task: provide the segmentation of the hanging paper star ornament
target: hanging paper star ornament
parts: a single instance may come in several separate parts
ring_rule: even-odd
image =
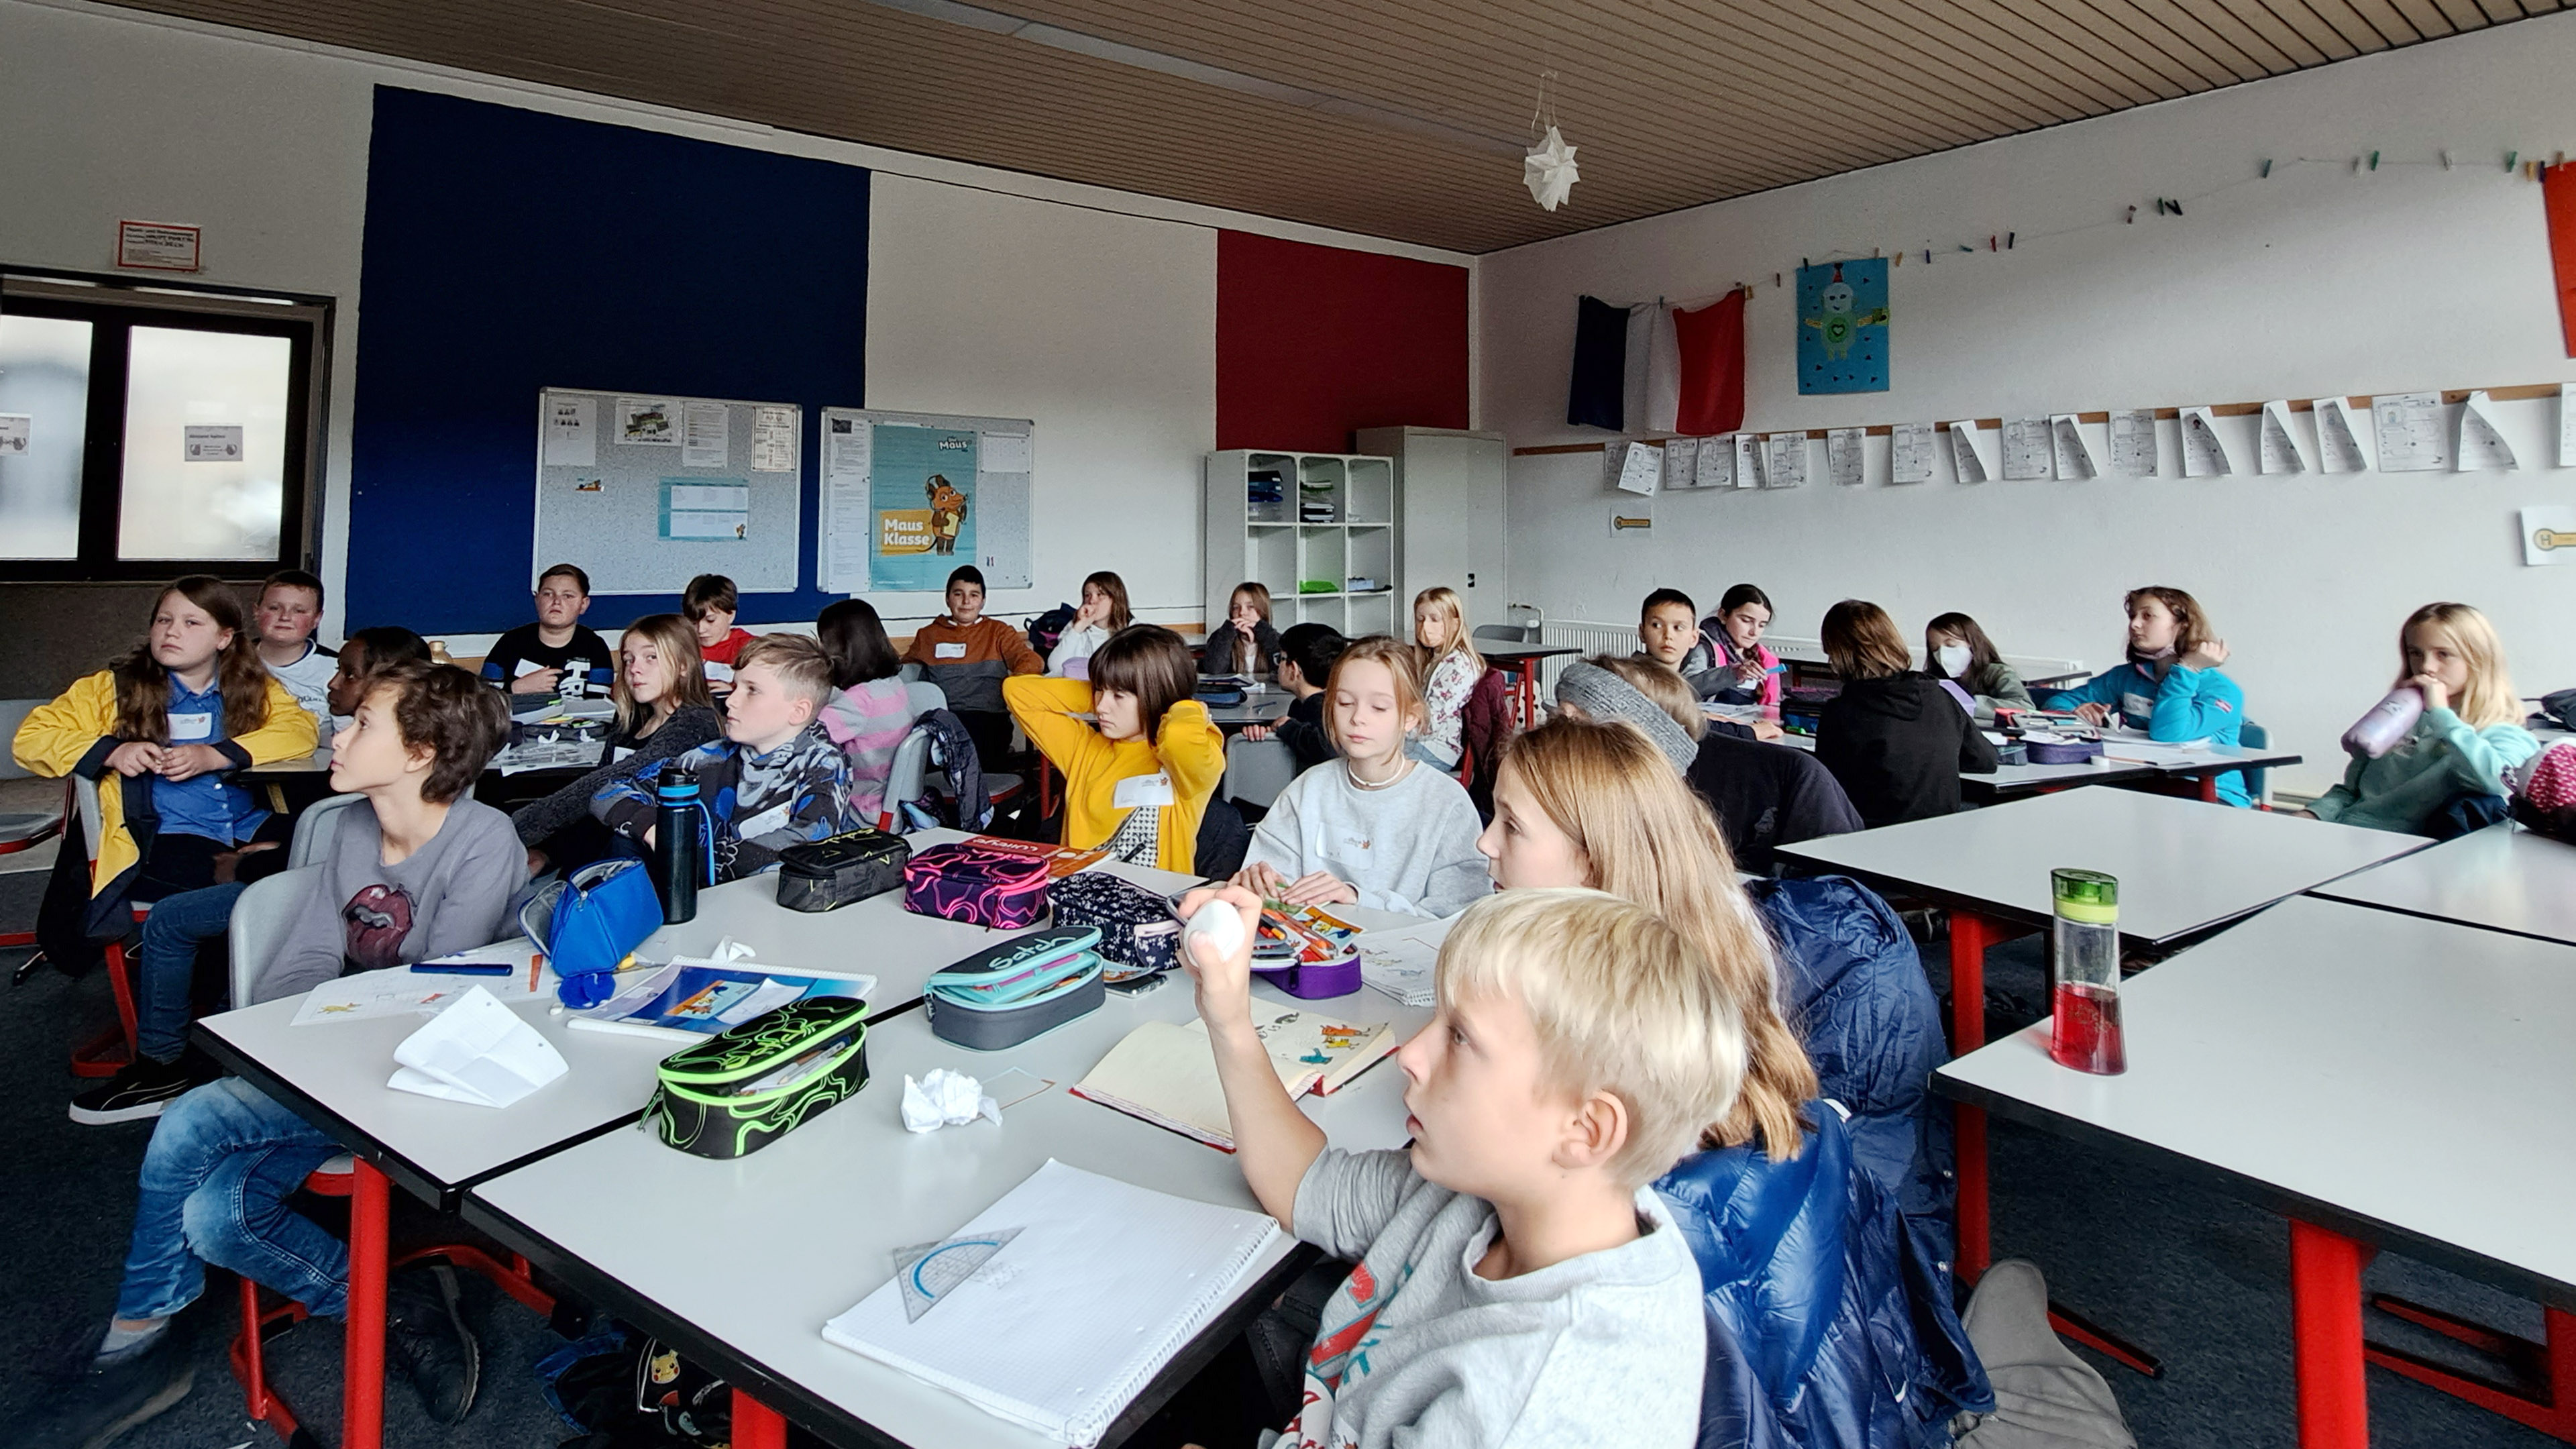
[[[1566,144],[1556,126],[1550,125],[1541,144],[1531,149],[1525,157],[1524,183],[1536,202],[1551,213],[1568,198],[1572,186],[1578,178],[1578,169],[1574,158],[1578,148]]]

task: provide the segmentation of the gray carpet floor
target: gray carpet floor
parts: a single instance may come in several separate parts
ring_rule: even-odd
[[[2167,1171],[1999,1123],[1992,1132],[1996,1251],[2040,1263],[2058,1300],[2163,1357],[2166,1377],[2151,1381],[2098,1358],[2141,1443],[2150,1446],[2280,1446],[2295,1443],[2286,1228],[2278,1218]],[[109,1017],[104,979],[68,980],[48,970],[8,994],[0,1025],[0,1085],[15,1123],[13,1169],[0,1177],[0,1236],[22,1246],[0,1259],[0,1364],[18,1365],[69,1322],[102,1322],[111,1304],[131,1214],[132,1186],[150,1123],[93,1129],[68,1122],[64,1047]],[[497,1294],[479,1290],[473,1304],[484,1345],[483,1391],[472,1417],[454,1430],[430,1425],[405,1386],[388,1386],[386,1443],[401,1449],[542,1449],[571,1435],[541,1399],[531,1366],[560,1343],[537,1318]],[[245,1420],[223,1351],[237,1318],[234,1293],[217,1288],[192,1312],[198,1389],[179,1407],[119,1442],[134,1449],[266,1449],[277,1437]],[[2555,1441],[2379,1369],[2370,1370],[2372,1443],[2380,1449],[2539,1449]],[[2420,1264],[2385,1255],[2370,1268],[2368,1284],[2537,1337],[2541,1314],[2528,1302]],[[337,1437],[340,1356],[335,1325],[306,1324],[271,1343],[276,1379],[330,1443]],[[1989,988],[2034,1004],[2045,1000],[2035,937],[1998,948],[1989,959]],[[0,874],[0,931],[28,929],[41,876]],[[396,1245],[458,1235],[397,1193]],[[2371,1331],[2420,1352],[2448,1354],[2444,1341],[2373,1313]],[[35,1391],[24,1372],[0,1372],[0,1424]],[[1925,952],[1937,987],[1944,983],[1946,956],[1937,944]],[[2391,1171],[2407,1171],[2408,1144],[2389,1144]],[[25,953],[0,950],[0,967],[13,966]],[[1991,1030],[2015,1024],[1996,1012]]]

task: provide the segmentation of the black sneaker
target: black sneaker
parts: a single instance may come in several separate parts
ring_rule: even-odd
[[[412,1384],[430,1418],[443,1426],[462,1422],[473,1405],[479,1381],[479,1344],[465,1322],[454,1268],[442,1263],[404,1271],[388,1284],[386,1352],[387,1365],[399,1368]]]
[[[158,1117],[168,1104],[200,1084],[201,1077],[182,1063],[162,1063],[140,1055],[102,1084],[73,1098],[68,1113],[76,1124],[103,1125]]]
[[[18,1430],[9,1435],[12,1443],[25,1449],[102,1449],[123,1434],[179,1403],[193,1387],[193,1368],[183,1330],[174,1322],[151,1340],[104,1360],[95,1357],[96,1329],[87,1335],[93,1353],[88,1362],[59,1371],[55,1386],[32,1406]]]

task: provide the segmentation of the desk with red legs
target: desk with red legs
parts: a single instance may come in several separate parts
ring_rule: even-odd
[[[1538,723],[1540,704],[1538,681],[1539,665],[1548,658],[1581,654],[1582,650],[1569,646],[1494,644],[1478,644],[1479,652],[1490,667],[1504,671],[1512,681],[1515,724],[1521,728],[1528,728]]]
[[[2047,1057],[2045,1022],[1951,1062],[1934,1079],[1945,1096],[2052,1133],[2185,1166],[2288,1218],[2297,1404],[2302,1449],[2361,1449],[2368,1443],[2365,1361],[2406,1371],[2396,1354],[2364,1347],[2360,1271],[2382,1246],[2536,1297],[2549,1309],[2549,1359],[2564,1372],[2576,1356],[2576,1236],[2566,1232],[2566,1203],[2576,1199],[2576,1118],[2538,1106],[2576,1099],[2576,947],[2301,896],[2175,956],[2124,984],[2121,1007],[2129,1071],[2113,1078],[2068,1071]],[[2568,1406],[2495,1390],[2474,1402],[2568,1439]]]
[[[2078,867],[2109,872],[2121,881],[2120,926],[2123,942],[2154,947],[2208,931],[2311,887],[2430,845],[2424,839],[2125,790],[2071,789],[1937,818],[1779,847],[1775,853],[1793,872],[1850,874],[1891,895],[1928,898],[1949,909],[1953,1053],[1962,1057],[1984,1043],[1984,958],[1987,947],[2048,927],[2052,868]],[[1972,1283],[1991,1261],[1985,1120],[1971,1107],[1957,1111],[1959,1276]],[[2146,1373],[2155,1361],[2060,1309],[2060,1330]]]

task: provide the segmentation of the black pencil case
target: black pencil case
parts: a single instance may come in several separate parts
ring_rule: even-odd
[[[897,889],[903,885],[904,870],[912,855],[908,844],[902,837],[864,827],[832,837],[792,846],[780,853],[776,898],[781,907],[804,912],[827,911]]]

